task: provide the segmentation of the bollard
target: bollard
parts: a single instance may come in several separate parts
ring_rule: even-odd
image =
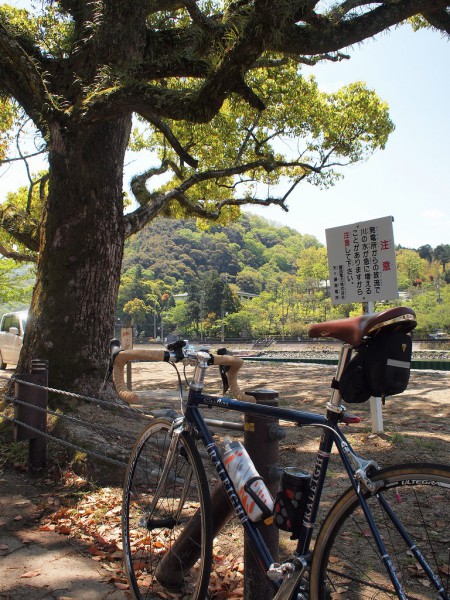
[[[15,407],[15,418],[20,421],[34,428],[46,433],[47,429],[47,415],[44,411],[33,410],[33,405],[43,409],[47,410],[48,394],[47,390],[42,389],[22,384],[16,381],[15,384],[15,396],[21,401],[26,403],[31,406],[19,405],[18,403]],[[15,441],[29,440],[29,470],[33,473],[38,473],[46,467],[46,437],[19,425],[14,428],[14,434]],[[32,360],[31,374],[16,374],[17,378],[28,382],[47,387],[48,383],[48,362],[40,360]]]
[[[274,499],[278,489],[278,479],[273,477],[274,469],[279,459],[279,440],[284,436],[278,424],[278,419],[253,415],[246,415],[244,425],[244,444],[258,472],[263,478]],[[255,558],[247,539],[244,544],[244,594],[245,600],[268,600],[273,598],[274,590],[270,582],[265,578],[261,576],[261,566]],[[261,527],[260,532],[275,562],[278,561],[279,543],[279,530],[273,525]],[[278,392],[270,389],[257,389],[245,392],[254,397],[257,403],[273,406],[278,406]]]

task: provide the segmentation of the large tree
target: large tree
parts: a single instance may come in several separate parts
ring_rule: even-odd
[[[19,213],[12,203],[3,209],[0,220],[16,241],[19,251],[25,247],[38,254],[36,285],[19,369],[25,369],[32,357],[50,359],[52,384],[90,390],[104,369],[106,342],[112,336],[124,240],[161,213],[174,216],[190,214],[209,219],[231,216],[241,204],[253,203],[286,205],[287,194],[303,179],[326,185],[338,174],[337,167],[360,159],[385,144],[392,127],[384,104],[360,83],[333,94],[321,94],[315,82],[301,77],[300,63],[346,59],[341,50],[416,16],[417,23],[450,33],[449,2],[442,0],[333,0],[42,0],[39,12],[20,11],[4,4],[0,8],[0,102],[7,108],[6,122],[19,107],[40,133],[48,155],[49,175],[40,181],[41,219],[36,219],[31,200]],[[133,147],[149,142],[155,149],[159,160],[132,181],[132,189],[140,205],[124,217],[123,166],[134,114],[150,129],[140,128]],[[287,190],[279,199],[260,192],[281,177],[288,178]],[[168,179],[150,189],[150,178],[164,173]],[[288,152],[275,139],[295,141]],[[0,150],[9,141],[1,137]]]

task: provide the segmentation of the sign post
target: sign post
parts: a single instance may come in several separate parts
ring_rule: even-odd
[[[393,217],[390,216],[337,227],[326,230],[327,251],[330,281],[331,303],[338,304],[361,302],[364,314],[374,312],[374,302],[398,298],[397,278],[395,248],[393,233]],[[380,398],[370,398],[372,432],[383,432],[382,407]]]

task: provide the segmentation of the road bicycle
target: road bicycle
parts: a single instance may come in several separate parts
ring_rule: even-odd
[[[442,464],[403,464],[380,468],[375,461],[357,455],[340,427],[358,420],[343,405],[338,383],[353,357],[379,333],[409,332],[416,324],[414,311],[405,307],[398,307],[381,312],[314,325],[310,328],[309,337],[332,337],[343,342],[325,415],[255,403],[238,385],[237,374],[243,363],[240,357],[227,354],[215,355],[178,343],[165,350],[143,350],[121,351],[115,346],[112,353],[114,381],[119,394],[126,402],[136,399],[124,384],[123,369],[129,360],[183,362],[195,366],[187,395],[181,392],[181,414],[171,418],[156,418],[142,431],[131,452],[124,482],[122,526],[125,569],[135,599],[190,599],[242,597],[242,587],[226,588],[231,576],[242,575],[234,560],[240,551],[237,532],[244,530],[246,540],[277,600],[383,598],[449,598],[450,533],[448,526],[450,483],[450,467]],[[278,556],[272,556],[263,538],[268,519],[255,523],[249,519],[222,459],[221,450],[205,420],[204,408],[275,418],[299,427],[317,427],[320,435],[319,445],[297,528],[294,532],[281,532]],[[319,523],[318,515],[327,481],[336,474],[329,472],[330,455],[334,447],[349,484]],[[212,365],[219,365],[227,376],[230,392],[225,396],[204,394],[205,372]],[[217,503],[217,488],[221,490],[226,504]],[[210,486],[213,476],[216,482],[211,498]],[[229,529],[230,510],[232,506],[233,526]]]

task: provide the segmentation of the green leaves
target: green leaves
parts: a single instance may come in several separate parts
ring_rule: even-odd
[[[58,58],[64,57],[70,51],[73,33],[73,22],[63,14],[56,3],[42,3],[42,7],[38,14],[34,14],[26,9],[20,9],[6,4],[0,5],[0,23],[4,24],[10,32],[17,36],[30,45],[36,45],[45,55]]]
[[[146,144],[157,151],[161,161],[169,161],[178,165],[178,169],[159,191],[167,193],[189,179],[203,174],[185,190],[191,201],[201,205],[202,210],[212,212],[224,201],[232,205],[232,199],[257,197],[261,192],[261,184],[272,186],[283,181],[295,182],[305,179],[314,184],[326,187],[333,184],[341,175],[341,166],[366,159],[376,150],[384,148],[394,127],[389,117],[387,104],[361,82],[357,82],[332,93],[322,92],[314,78],[304,78],[296,61],[280,60],[280,57],[267,55],[261,65],[247,74],[246,83],[266,104],[266,110],[257,113],[240,96],[233,94],[226,100],[217,116],[209,124],[197,124],[179,121],[168,122],[171,130],[184,148],[199,161],[199,169],[193,169],[182,163],[161,132],[149,129],[145,134],[141,128],[133,141],[133,149],[143,149]],[[191,206],[178,204],[171,202],[167,215],[183,217],[193,214]],[[228,211],[227,218],[237,215]]]
[[[17,117],[18,111],[17,105],[7,98],[0,96],[0,160],[3,160],[6,156],[7,151],[13,139],[12,126],[13,128],[14,121]]]
[[[368,90],[363,82],[355,82],[330,95],[326,104],[326,126],[324,130],[324,149],[333,149],[336,154],[347,158],[352,162],[366,158],[376,149],[385,147],[388,137],[394,130],[394,125],[389,117],[387,104],[380,99],[373,90]]]

